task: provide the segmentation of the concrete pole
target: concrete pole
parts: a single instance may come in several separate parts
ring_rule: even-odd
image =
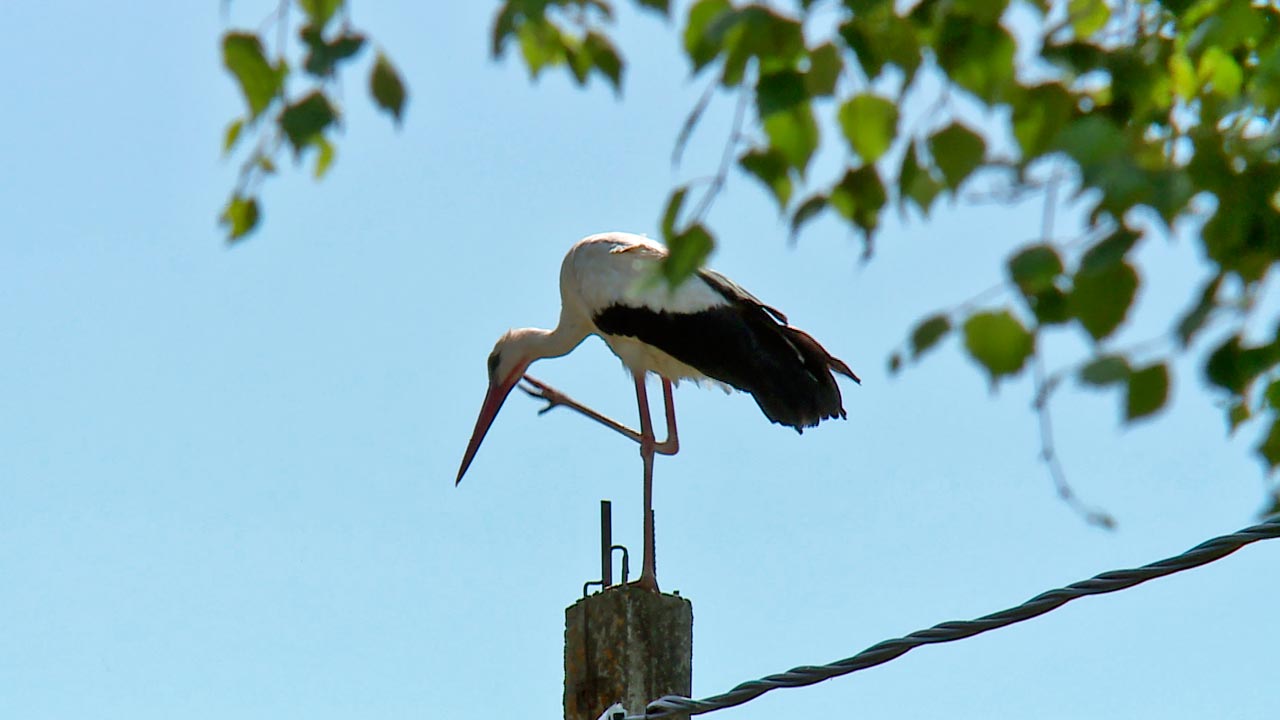
[[[566,609],[564,720],[597,720],[610,705],[620,701],[629,714],[641,714],[647,703],[663,695],[676,694],[689,696],[692,688],[692,606],[688,600],[678,595],[656,593],[624,585],[612,587],[583,599]]]

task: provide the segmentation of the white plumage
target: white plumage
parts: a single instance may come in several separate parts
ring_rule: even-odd
[[[592,318],[612,306],[643,308],[656,312],[691,314],[726,305],[727,301],[700,277],[693,277],[673,290],[661,279],[659,266],[666,256],[666,249],[650,239],[630,233],[612,232],[592,235],[576,243],[565,256],[560,275],[562,306],[561,324],[566,322],[565,311],[573,313],[570,324],[589,328],[588,333],[600,335],[628,369],[651,372],[678,383],[680,379],[707,380],[707,375],[654,346],[631,337],[601,332]],[[727,391],[731,389],[727,384],[713,379],[714,384]]]

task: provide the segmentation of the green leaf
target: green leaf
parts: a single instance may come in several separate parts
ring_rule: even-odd
[[[1217,294],[1225,275],[1218,272],[1203,288],[1195,305],[1186,312],[1178,322],[1176,331],[1183,349],[1187,348],[1206,322],[1217,305]]]
[[[897,374],[900,370],[902,366],[902,356],[896,352],[890,355],[887,364],[887,369],[890,374]]]
[[[1240,47],[1256,47],[1274,25],[1274,11],[1263,10],[1265,6],[1254,6],[1250,0],[1225,0],[1224,2],[1208,4],[1205,9],[1209,17],[1195,29],[1196,36],[1203,34],[1203,45],[1210,47],[1219,47],[1227,51],[1232,51]],[[1189,16],[1184,16],[1184,22],[1191,20]]]
[[[1097,387],[1101,387],[1128,380],[1132,372],[1128,362],[1122,355],[1105,355],[1096,358],[1082,368],[1078,376],[1080,381],[1085,384]]]
[[[797,20],[780,14],[765,6],[752,4],[744,6],[728,15],[723,15],[712,23],[709,33],[722,32],[726,54],[722,83],[727,87],[735,86],[742,80],[748,60],[756,58],[762,74],[785,68],[793,68],[803,56],[805,49],[802,27]]]
[[[1146,177],[1136,171],[1124,132],[1106,117],[1095,113],[1070,122],[1058,134],[1054,144],[1079,164],[1082,177],[1086,184],[1104,190],[1104,205],[1117,209],[1126,208],[1151,188]]]
[[[908,200],[915,203],[920,212],[927,217],[935,199],[945,187],[936,177],[931,167],[922,167],[918,161],[915,143],[910,143],[900,169],[898,184],[900,209],[905,209]]]
[[[499,58],[504,52],[507,39],[516,32],[515,26],[518,15],[516,4],[523,0],[506,0],[499,11],[495,18],[491,33],[491,55],[493,59]]]
[[[1175,53],[1169,56],[1168,68],[1175,93],[1184,101],[1188,101],[1195,97],[1198,89],[1198,84],[1194,66],[1185,53]]]
[[[1227,415],[1228,427],[1228,435],[1234,434],[1239,426],[1250,419],[1251,414],[1247,404],[1243,402],[1236,402],[1229,407]]]
[[[938,168],[941,172],[949,189],[956,190],[967,177],[983,163],[986,145],[982,137],[956,121],[928,138],[930,152]]]
[[[1069,0],[1068,11],[1073,30],[1078,38],[1085,38],[1102,29],[1110,18],[1110,10],[1104,0]]]
[[[228,229],[228,242],[234,242],[241,239],[256,228],[260,218],[257,199],[236,194],[230,200],[219,219],[219,223]]]
[[[1132,372],[1128,379],[1126,399],[1126,421],[1132,421],[1152,415],[1164,407],[1168,397],[1169,385],[1168,369],[1164,363],[1158,363]]]
[[[1280,419],[1273,419],[1266,436],[1257,448],[1257,452],[1269,470],[1274,470],[1280,463]]]
[[[989,104],[994,104],[1001,100],[1009,88],[1014,86],[1014,58],[1016,45],[1012,37],[998,22],[978,23],[968,17],[950,13],[943,20],[934,47],[939,64],[952,82]]]
[[[335,149],[332,143],[322,135],[315,135],[311,143],[318,149],[314,169],[314,178],[317,180],[322,179],[329,169],[335,157]]]
[[[684,37],[684,45],[686,53],[693,64],[695,74],[717,57],[723,46],[723,32],[708,32],[722,25],[722,18],[733,11],[728,0],[699,0],[690,7]]]
[[[662,222],[662,235],[666,243],[670,244],[673,240],[680,211],[686,198],[688,190],[688,186],[680,186],[670,195],[664,211]]]
[[[324,28],[345,0],[298,0],[298,5],[308,17],[311,23],[320,29]]]
[[[852,149],[867,163],[874,163],[888,150],[895,136],[898,117],[897,106],[887,99],[869,94],[860,94],[845,102],[838,111],[838,118],[844,134]]]
[[[1256,449],[1259,455],[1269,470],[1274,470],[1280,463],[1280,420],[1273,420],[1266,436]]]
[[[700,268],[714,247],[714,240],[705,227],[700,224],[695,224],[673,237],[668,245],[668,256],[662,266],[662,272],[670,287],[674,288],[691,276]]]
[[[280,117],[280,126],[296,152],[299,152],[336,120],[336,112],[323,92],[316,90],[298,102],[286,106]]]
[[[362,35],[351,33],[345,33],[331,42],[325,40],[320,29],[313,25],[307,25],[300,29],[300,37],[309,50],[304,60],[304,70],[317,77],[331,77],[338,63],[355,55],[362,49],[365,39]]]
[[[670,14],[670,0],[637,0],[640,6],[656,11],[665,16]]]
[[[1214,93],[1224,98],[1234,98],[1238,96],[1243,82],[1243,73],[1239,65],[1232,56],[1218,46],[1209,46],[1199,60],[1197,71],[1197,77],[1200,83],[1209,85]]]
[[[1084,168],[1088,169],[1106,166],[1128,154],[1128,144],[1123,131],[1107,118],[1097,114],[1093,114],[1076,119],[1069,123],[1058,135],[1056,146],[1066,152]]]
[[[1009,0],[954,0],[954,12],[968,17],[977,22],[989,24],[998,21],[1009,4]]]
[[[1242,396],[1257,377],[1275,366],[1280,357],[1280,349],[1274,345],[1252,346],[1243,346],[1239,334],[1221,343],[1210,355],[1205,366],[1206,376],[1210,383],[1227,390],[1237,396]]]
[[[395,68],[383,54],[379,53],[373,67],[370,77],[370,93],[379,107],[392,115],[397,125],[401,124],[406,96],[406,90]]]
[[[589,53],[583,51],[576,38],[565,36],[564,53],[568,62],[568,68],[576,83],[580,86],[585,85],[594,66],[594,62]]]
[[[904,84],[910,83],[922,61],[920,44],[915,28],[910,21],[895,14],[891,3],[886,3],[873,8],[859,9],[853,17],[839,27],[839,33],[856,57],[868,79],[874,80],[879,77],[886,65],[896,66],[904,72]]]
[[[949,318],[942,314],[937,314],[927,318],[919,323],[912,332],[910,341],[913,359],[917,359],[930,349],[950,331],[951,327]]]
[[[1261,280],[1274,266],[1280,254],[1280,214],[1276,208],[1275,196],[1280,185],[1280,166],[1269,162],[1249,164],[1237,174],[1231,167],[1236,161],[1224,159],[1223,175],[1217,178],[1213,190],[1220,199],[1219,206],[1202,230],[1203,245],[1210,258],[1220,264],[1223,269],[1237,273],[1248,285]],[[1196,146],[1197,157],[1202,154],[1202,147]]]
[[[269,105],[282,88],[285,71],[283,67],[275,68],[267,61],[259,38],[254,34],[232,32],[223,35],[223,61],[226,68],[237,80],[250,111],[250,121],[256,119]]]
[[[840,214],[863,230],[869,238],[878,225],[879,214],[887,199],[886,192],[874,165],[865,165],[859,168],[848,170],[840,182],[832,188],[829,198],[830,205]]]
[[[756,100],[759,117],[764,120],[777,113],[787,112],[809,100],[803,77],[795,70],[786,69],[781,71],[761,75],[756,85]]]
[[[1074,105],[1074,100],[1062,85],[1055,83],[1044,83],[1030,88],[1013,102],[1013,130],[1022,152],[1022,157],[1025,162],[1045,154],[1052,146],[1057,134],[1070,118]]]
[[[516,34],[520,43],[521,51],[532,78],[537,78],[543,69],[564,63],[567,58],[567,50],[565,38],[554,24],[541,17],[537,19],[527,19],[517,27]]]
[[[826,43],[809,52],[809,67],[804,76],[804,80],[807,93],[811,96],[828,96],[833,94],[839,77],[843,70],[843,62],[838,48],[833,43]]]
[[[1047,244],[1038,244],[1024,248],[1011,257],[1006,265],[1011,279],[1026,297],[1034,296],[1053,287],[1056,279],[1063,273],[1064,266],[1055,248]]]
[[[1070,302],[1068,295],[1055,286],[1044,289],[1032,296],[1025,298],[1034,314],[1038,323],[1042,325],[1049,325],[1067,323],[1071,318]]]
[[[1139,281],[1136,271],[1125,261],[1103,271],[1092,273],[1077,272],[1070,298],[1072,314],[1095,340],[1101,340],[1112,334],[1125,318],[1135,296]]]
[[[1071,75],[1082,75],[1094,70],[1102,68],[1113,56],[1095,44],[1081,40],[1075,40],[1058,44],[1051,43],[1044,46],[1042,52],[1043,57],[1063,71]]]
[[[1138,235],[1120,226],[1115,230],[1089,248],[1081,260],[1079,272],[1086,273],[1096,273],[1108,271],[1125,260],[1126,255],[1135,245],[1139,239]]]
[[[803,175],[819,141],[819,131],[810,104],[806,102],[784,111],[775,112],[763,119],[763,126],[773,148]]]
[[[785,157],[775,150],[754,149],[739,157],[739,165],[745,170],[763,183],[778,203],[780,212],[785,210],[792,193],[792,183],[789,173],[790,167]]]
[[[1280,379],[1273,379],[1268,385],[1265,391],[1264,396],[1267,406],[1273,410],[1280,410]]]
[[[243,118],[238,118],[230,123],[225,130],[223,148],[224,155],[229,154],[237,142],[243,129],[244,123]]]
[[[621,93],[622,75],[624,64],[616,49],[609,39],[604,36],[594,32],[588,32],[584,40],[581,51],[585,55],[591,58],[593,67],[610,81],[616,93]]]
[[[802,227],[828,207],[828,196],[819,193],[808,198],[797,207],[791,218],[791,238],[793,242],[796,238]]]
[[[1015,374],[1022,369],[1027,359],[1034,351],[1035,339],[1009,311],[977,313],[968,318],[964,325],[965,345],[970,355],[990,373],[993,382],[1003,376]]]

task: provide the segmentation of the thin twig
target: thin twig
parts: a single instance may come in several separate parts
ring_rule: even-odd
[[[719,83],[719,79],[714,77],[684,122],[678,135],[673,149],[671,161],[674,168],[679,166],[684,150],[703,113],[709,104]]]
[[[289,5],[291,5],[290,0],[281,0],[278,7],[276,20],[277,26],[277,59],[283,63],[285,57],[287,42]]]
[[[1050,175],[1045,188],[1045,202],[1042,213],[1042,225],[1041,232],[1043,241],[1047,243],[1052,241],[1054,234],[1054,225],[1058,188],[1062,176],[1055,172]]]
[[[987,288],[964,301],[963,301],[946,313],[949,315],[964,315],[978,306],[984,305],[990,300],[1008,290],[1009,286],[1006,282],[1001,282]]]
[[[1114,529],[1116,523],[1113,517],[1104,511],[1087,505],[1078,498],[1067,479],[1065,471],[1057,454],[1049,403],[1051,396],[1063,377],[1062,371],[1047,377],[1041,352],[1035,349],[1032,358],[1032,367],[1035,396],[1033,404],[1037,416],[1040,442],[1040,455],[1048,470],[1058,495],[1066,504],[1091,524],[1107,529]],[[1051,243],[1053,237],[1058,188],[1062,177],[1057,171],[1050,175],[1045,188],[1045,201],[1042,210],[1041,234],[1043,242]]]
[[[1061,380],[1061,376],[1046,377],[1042,359],[1037,352],[1032,359],[1033,378],[1035,394],[1033,405],[1037,416],[1041,451],[1040,456],[1048,469],[1056,491],[1060,499],[1081,516],[1086,522],[1109,530],[1115,528],[1116,522],[1110,514],[1086,504],[1078,498],[1068,481],[1060,460],[1056,451],[1049,401],[1052,393]]]
[[[701,221],[709,210],[712,203],[724,187],[733,161],[736,155],[736,148],[742,137],[741,131],[744,120],[748,97],[746,91],[740,91],[738,102],[735,111],[731,132],[726,142],[718,171],[693,213],[691,222],[696,223]]]

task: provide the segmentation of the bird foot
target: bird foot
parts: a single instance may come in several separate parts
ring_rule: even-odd
[[[540,416],[559,406],[569,407],[573,405],[573,401],[563,394],[551,387],[526,375],[522,379],[523,384],[519,385],[520,389],[533,398],[546,401],[547,405],[537,411]]]
[[[626,586],[656,593],[661,593],[655,576],[642,574],[638,580],[626,583]]]

